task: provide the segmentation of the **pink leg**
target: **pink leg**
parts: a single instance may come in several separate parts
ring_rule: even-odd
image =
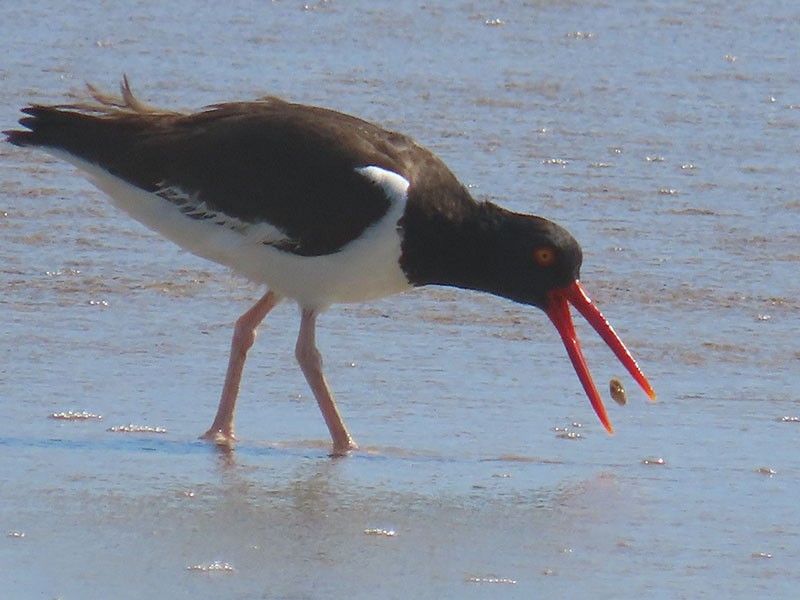
[[[357,449],[357,445],[351,437],[339,412],[322,370],[322,359],[315,343],[315,326],[317,314],[314,310],[303,309],[300,328],[295,351],[297,360],[317,401],[333,440],[333,455],[345,455],[348,451]]]
[[[264,318],[282,299],[272,292],[268,291],[260,300],[237,320],[232,340],[228,367],[220,401],[215,419],[209,430],[201,437],[221,445],[228,445],[236,439],[234,432],[234,413],[244,365],[248,351],[255,341],[257,328]]]

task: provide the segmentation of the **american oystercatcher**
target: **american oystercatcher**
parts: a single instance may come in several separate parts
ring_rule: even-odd
[[[553,322],[595,411],[609,434],[613,431],[601,399],[588,370],[571,319],[569,303],[586,318],[652,400],[656,394],[627,349],[578,283],[583,251],[567,230],[543,217],[514,213],[489,202],[477,202],[438,157],[407,137],[346,114],[268,97],[256,101],[215,104],[191,115],[154,108],[136,100],[125,78],[119,96],[105,95],[89,85],[92,100],[82,104],[26,107],[20,124],[27,129],[4,132],[12,145],[38,147],[78,167],[119,209],[193,253],[226,266],[267,288],[267,292],[236,321],[227,373],[216,418],[204,438],[226,445],[234,440],[234,411],[245,359],[261,321],[283,299],[295,300],[302,311],[295,356],[319,405],[331,435],[334,455],[357,448],[340,414],[324,376],[314,336],[317,316],[332,304],[365,301],[425,285],[441,285],[482,291],[542,309]]]

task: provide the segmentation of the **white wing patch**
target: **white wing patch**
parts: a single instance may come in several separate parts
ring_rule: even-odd
[[[172,186],[165,186],[155,193],[148,192],[129,183],[94,164],[62,151],[48,148],[50,153],[78,167],[94,185],[110,197],[111,203],[147,227],[161,234],[188,251],[228,267],[254,281],[265,284],[279,295],[293,299],[306,308],[324,309],[335,303],[358,302],[404,291],[411,287],[399,264],[401,252],[401,235],[399,224],[405,210],[409,181],[396,173],[373,166],[357,168],[357,172],[381,188],[390,203],[387,213],[355,239],[335,253],[319,256],[301,256],[279,249],[282,244],[291,245],[294,241],[279,229],[267,223],[249,223],[210,208],[196,196]]]

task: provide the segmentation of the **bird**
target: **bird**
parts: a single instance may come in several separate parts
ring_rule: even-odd
[[[12,145],[40,149],[77,167],[116,207],[191,253],[221,264],[266,288],[265,293],[235,323],[226,375],[215,419],[202,438],[227,447],[235,443],[234,414],[247,352],[254,343],[258,327],[270,311],[283,301],[295,301],[301,310],[295,357],[320,408],[331,437],[333,457],[359,449],[346,425],[327,382],[315,337],[317,316],[335,304],[362,302],[429,285],[480,291],[543,310],[555,326],[597,417],[610,435],[615,433],[586,363],[572,321],[570,305],[588,321],[651,400],[656,393],[629,351],[588,295],[580,281],[582,247],[565,228],[543,217],[513,212],[492,202],[476,200],[440,158],[407,136],[350,115],[324,108],[294,103],[273,96],[210,105],[192,113],[167,110],[148,105],[134,95],[127,77],[123,77],[119,94],[107,94],[89,83],[86,101],[56,105],[33,104],[22,109],[21,129],[2,132]]]

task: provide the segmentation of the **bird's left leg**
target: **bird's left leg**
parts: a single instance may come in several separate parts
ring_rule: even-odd
[[[229,445],[236,440],[234,432],[234,413],[246,356],[248,351],[255,341],[257,328],[269,312],[281,301],[281,297],[269,290],[260,300],[237,320],[234,331],[226,377],[216,417],[212,425],[202,438],[222,445]]]

